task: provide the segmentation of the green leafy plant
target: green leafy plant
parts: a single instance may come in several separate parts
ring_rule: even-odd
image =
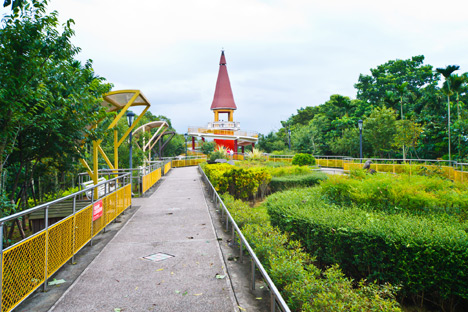
[[[252,207],[245,203],[225,194],[222,199],[226,205],[260,260],[262,264],[284,297],[289,307],[293,311],[400,311],[399,305],[395,299],[395,293],[399,288],[388,284],[382,285],[361,281],[356,285],[341,272],[340,268],[336,265],[322,271],[313,264],[314,258],[305,252],[300,242],[291,238],[287,233],[283,233],[269,223],[269,219],[264,206]]]
[[[468,238],[466,223],[460,223],[456,218],[445,215],[437,215],[424,217],[405,214],[393,214],[350,206],[343,207],[330,204],[323,200],[319,188],[289,190],[269,196],[266,203],[272,224],[287,232],[293,232],[295,238],[300,240],[321,266],[339,264],[345,274],[356,279],[367,279],[379,283],[386,282],[402,286],[400,296],[411,296],[436,302],[442,307],[446,307],[462,298],[468,300],[468,280],[465,269],[468,265]]]
[[[295,165],[303,166],[310,165],[315,165],[315,159],[311,154],[299,153],[297,154],[295,154],[292,160],[292,164]]]

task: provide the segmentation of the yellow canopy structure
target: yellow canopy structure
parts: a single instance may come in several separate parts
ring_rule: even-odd
[[[151,161],[151,151],[156,143],[158,142],[169,127],[168,123],[164,121],[153,121],[141,126],[134,131],[134,136],[136,137],[145,132],[148,132],[155,128],[158,128],[156,132],[153,135],[148,142],[148,144],[144,138],[143,147],[141,147],[136,143],[140,149],[142,149],[146,161]],[[148,156],[144,153],[148,150]]]
[[[120,146],[128,136],[138,122],[150,107],[150,103],[142,93],[138,90],[121,90],[117,91],[112,91],[104,95],[103,98],[102,106],[106,107],[108,112],[117,112],[117,115],[108,127],[108,129],[114,128],[114,163],[113,165],[100,145],[103,140],[93,141],[93,170],[84,159],[80,159],[80,161],[86,169],[95,184],[98,184],[98,155],[101,154],[109,167],[117,172],[118,166],[118,149]],[[128,109],[137,106],[143,106],[144,110],[133,123],[120,139],[118,137],[118,133],[115,127],[120,119],[125,116]],[[96,128],[97,124],[92,126]]]

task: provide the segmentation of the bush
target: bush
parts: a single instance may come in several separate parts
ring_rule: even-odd
[[[209,161],[212,162],[216,161],[218,159],[228,159],[227,155],[224,151],[218,150],[219,151],[215,151],[210,154]]]
[[[212,164],[204,166],[205,173],[217,191],[221,193],[221,194],[227,192],[238,199],[248,199],[255,198],[259,194],[262,199],[266,192],[267,186],[271,179],[271,175],[264,169],[260,168],[253,168],[247,169],[241,168],[227,164]]]
[[[322,184],[322,191],[329,201],[341,205],[348,205],[353,204],[370,206],[374,209],[382,210],[391,213],[405,211],[413,214],[426,215],[435,213],[442,214],[447,213],[456,215],[463,219],[467,219],[468,209],[468,186],[438,177],[432,177],[401,175],[395,175],[380,173],[372,175],[366,174],[361,170],[351,172],[350,176],[333,175]]]
[[[291,240],[287,234],[282,233],[269,223],[269,219],[263,206],[252,208],[245,203],[234,199],[226,194],[223,199],[230,212],[242,230],[244,235],[251,245],[262,264],[284,297],[291,311],[400,311],[398,303],[394,299],[394,293],[396,288],[389,285],[381,286],[360,282],[357,288],[350,279],[346,278],[337,266],[333,266],[323,272],[312,264],[313,259],[305,252],[298,241]]]
[[[270,189],[272,193],[286,190],[291,188],[300,187],[308,187],[316,185],[323,181],[327,179],[327,175],[322,172],[315,172],[305,175],[292,175],[277,177],[273,177],[269,185]]]
[[[292,164],[295,165],[303,166],[308,165],[315,165],[315,159],[312,155],[303,153],[297,153],[299,154],[295,154],[292,160]]]
[[[202,153],[206,155],[212,154],[215,149],[216,143],[214,142],[203,142],[200,148]]]
[[[312,189],[292,190],[275,194],[269,197],[266,203],[272,224],[287,232],[293,232],[304,244],[307,250],[323,265],[339,264],[346,274],[357,279],[364,278],[373,281],[402,285],[402,295],[420,296],[442,304],[458,298],[468,299],[468,242],[467,225],[459,223],[453,218],[446,216],[421,217],[402,214],[389,215],[382,212],[370,211],[355,207],[345,208],[327,204],[320,199],[320,191],[316,188]]]

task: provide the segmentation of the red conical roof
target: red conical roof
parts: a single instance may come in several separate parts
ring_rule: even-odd
[[[227,71],[226,62],[224,54],[224,51],[222,51],[220,62],[220,66],[218,75],[214,97],[211,107],[211,110],[220,109],[231,109],[236,110],[237,108],[234,100],[229,78]]]

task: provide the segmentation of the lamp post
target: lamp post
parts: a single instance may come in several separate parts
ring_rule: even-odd
[[[187,158],[187,145],[188,133],[186,133],[184,134],[185,140],[185,155]]]
[[[291,131],[288,126],[288,142],[289,150],[291,150]]]
[[[360,120],[359,119],[358,124],[360,136],[360,161],[362,164],[362,156],[363,158],[362,151],[362,134],[363,122],[364,121]]]
[[[129,168],[132,169],[132,131],[130,131],[129,138],[130,145],[129,150]],[[127,116],[128,126],[131,127],[133,123],[133,121],[135,114],[131,111],[127,111]]]

